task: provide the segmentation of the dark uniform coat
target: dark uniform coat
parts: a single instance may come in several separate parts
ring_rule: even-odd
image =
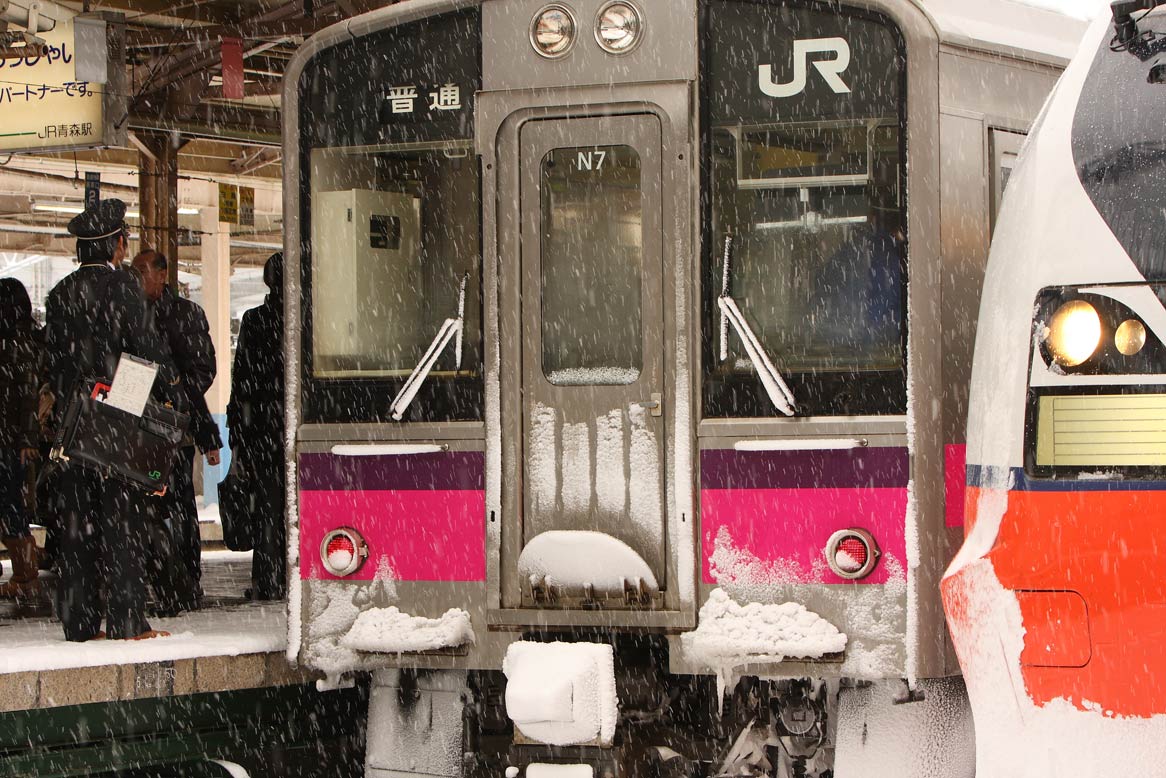
[[[68,641],[83,641],[93,638],[99,631],[104,610],[109,638],[128,638],[148,631],[144,561],[151,541],[145,510],[146,496],[137,489],[82,467],[67,464],[58,476],[58,496],[61,509],[61,531],[57,609]],[[46,337],[49,383],[56,397],[55,415],[60,419],[75,393],[89,391],[95,379],[108,383],[114,376],[120,355],[125,352],[159,364],[153,392],[154,399],[181,408],[186,405],[166,346],[150,323],[145,296],[135,274],[104,263],[83,264],[53,288],[46,299]],[[103,584],[107,595],[104,609],[101,596]]]
[[[181,378],[191,418],[191,431],[196,444],[203,452],[222,448],[221,436],[207,406],[205,395],[214,381],[217,371],[216,355],[205,313],[197,303],[175,294],[168,285],[152,307],[156,326],[167,342],[176,368]]]
[[[150,305],[156,326],[168,344],[188,402],[193,443],[204,452],[221,448],[222,444],[217,424],[210,413],[205,396],[215,378],[217,367],[214,348],[205,314],[199,305],[174,293],[167,285],[160,298]],[[197,505],[192,477],[195,454],[195,445],[185,445],[179,449],[171,476],[171,488],[165,499],[164,508],[170,519],[175,552],[184,565],[192,583],[189,597],[169,590],[156,579],[166,570],[159,568],[150,570],[162,611],[175,612],[197,607],[201,576],[201,541],[199,533]]]
[[[36,328],[30,322],[0,321],[0,538],[24,537],[29,534],[28,514],[24,491],[26,467],[21,460],[21,451],[27,449],[37,450],[39,442],[39,424],[37,420],[38,397],[40,384],[40,358],[41,346]],[[4,316],[16,317],[8,311],[3,311]]]
[[[285,594],[284,469],[284,380],[282,295],[274,291],[260,307],[246,311],[242,320],[233,368],[231,399],[226,412],[232,456],[238,457],[255,496],[255,514],[252,518],[254,549],[252,575],[255,595],[262,599],[280,599]]]

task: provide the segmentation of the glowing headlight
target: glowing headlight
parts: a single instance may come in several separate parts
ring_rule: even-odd
[[[1049,321],[1046,343],[1055,363],[1068,367],[1078,366],[1090,358],[1098,347],[1101,336],[1101,323],[1099,315],[1092,305],[1082,300],[1075,300],[1064,304],[1055,312]]]
[[[1115,345],[1119,352],[1126,356],[1132,356],[1141,351],[1146,342],[1146,329],[1142,323],[1134,319],[1128,319],[1120,324],[1115,333]]]
[[[628,2],[612,2],[602,7],[596,19],[595,37],[600,46],[610,53],[617,54],[626,53],[632,50],[641,39],[642,24],[639,12]]]
[[[530,30],[530,41],[536,52],[542,56],[549,58],[561,57],[569,51],[575,41],[576,25],[573,14],[567,6],[559,4],[552,4],[540,9],[533,18]]]

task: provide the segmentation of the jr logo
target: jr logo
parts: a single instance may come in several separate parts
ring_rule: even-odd
[[[758,81],[761,91],[766,95],[777,98],[786,98],[794,96],[804,91],[807,85],[807,62],[811,62],[810,55],[816,53],[834,53],[834,59],[813,59],[812,63],[827,85],[836,93],[848,93],[852,90],[842,79],[840,74],[845,71],[850,62],[850,48],[847,41],[839,36],[829,38],[807,39],[794,40],[793,52],[793,77],[791,81],[779,84],[772,80],[772,65],[760,65],[758,69]]]

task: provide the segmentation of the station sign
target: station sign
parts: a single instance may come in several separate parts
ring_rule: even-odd
[[[218,188],[218,220],[222,223],[239,224],[239,187],[232,185],[219,183]]]
[[[255,222],[255,190],[250,187],[239,187],[238,208],[238,223],[242,226],[254,226]]]
[[[85,173],[84,206],[87,209],[94,208],[100,203],[100,192],[101,184],[99,172],[88,171]]]
[[[120,56],[108,62],[112,76],[105,85],[78,79],[73,19],[64,19],[53,30],[37,33],[48,45],[43,53],[37,51],[23,57],[0,59],[0,152],[79,149],[120,143],[106,118],[112,115],[111,106],[125,100],[109,96],[115,94],[121,79],[115,72],[122,69]],[[110,38],[121,42],[121,30],[111,25]]]

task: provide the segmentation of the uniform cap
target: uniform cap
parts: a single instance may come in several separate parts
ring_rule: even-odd
[[[95,240],[113,236],[125,228],[126,204],[119,199],[107,199],[99,202],[94,206],[89,207],[70,221],[67,226],[68,232],[82,240]]]

